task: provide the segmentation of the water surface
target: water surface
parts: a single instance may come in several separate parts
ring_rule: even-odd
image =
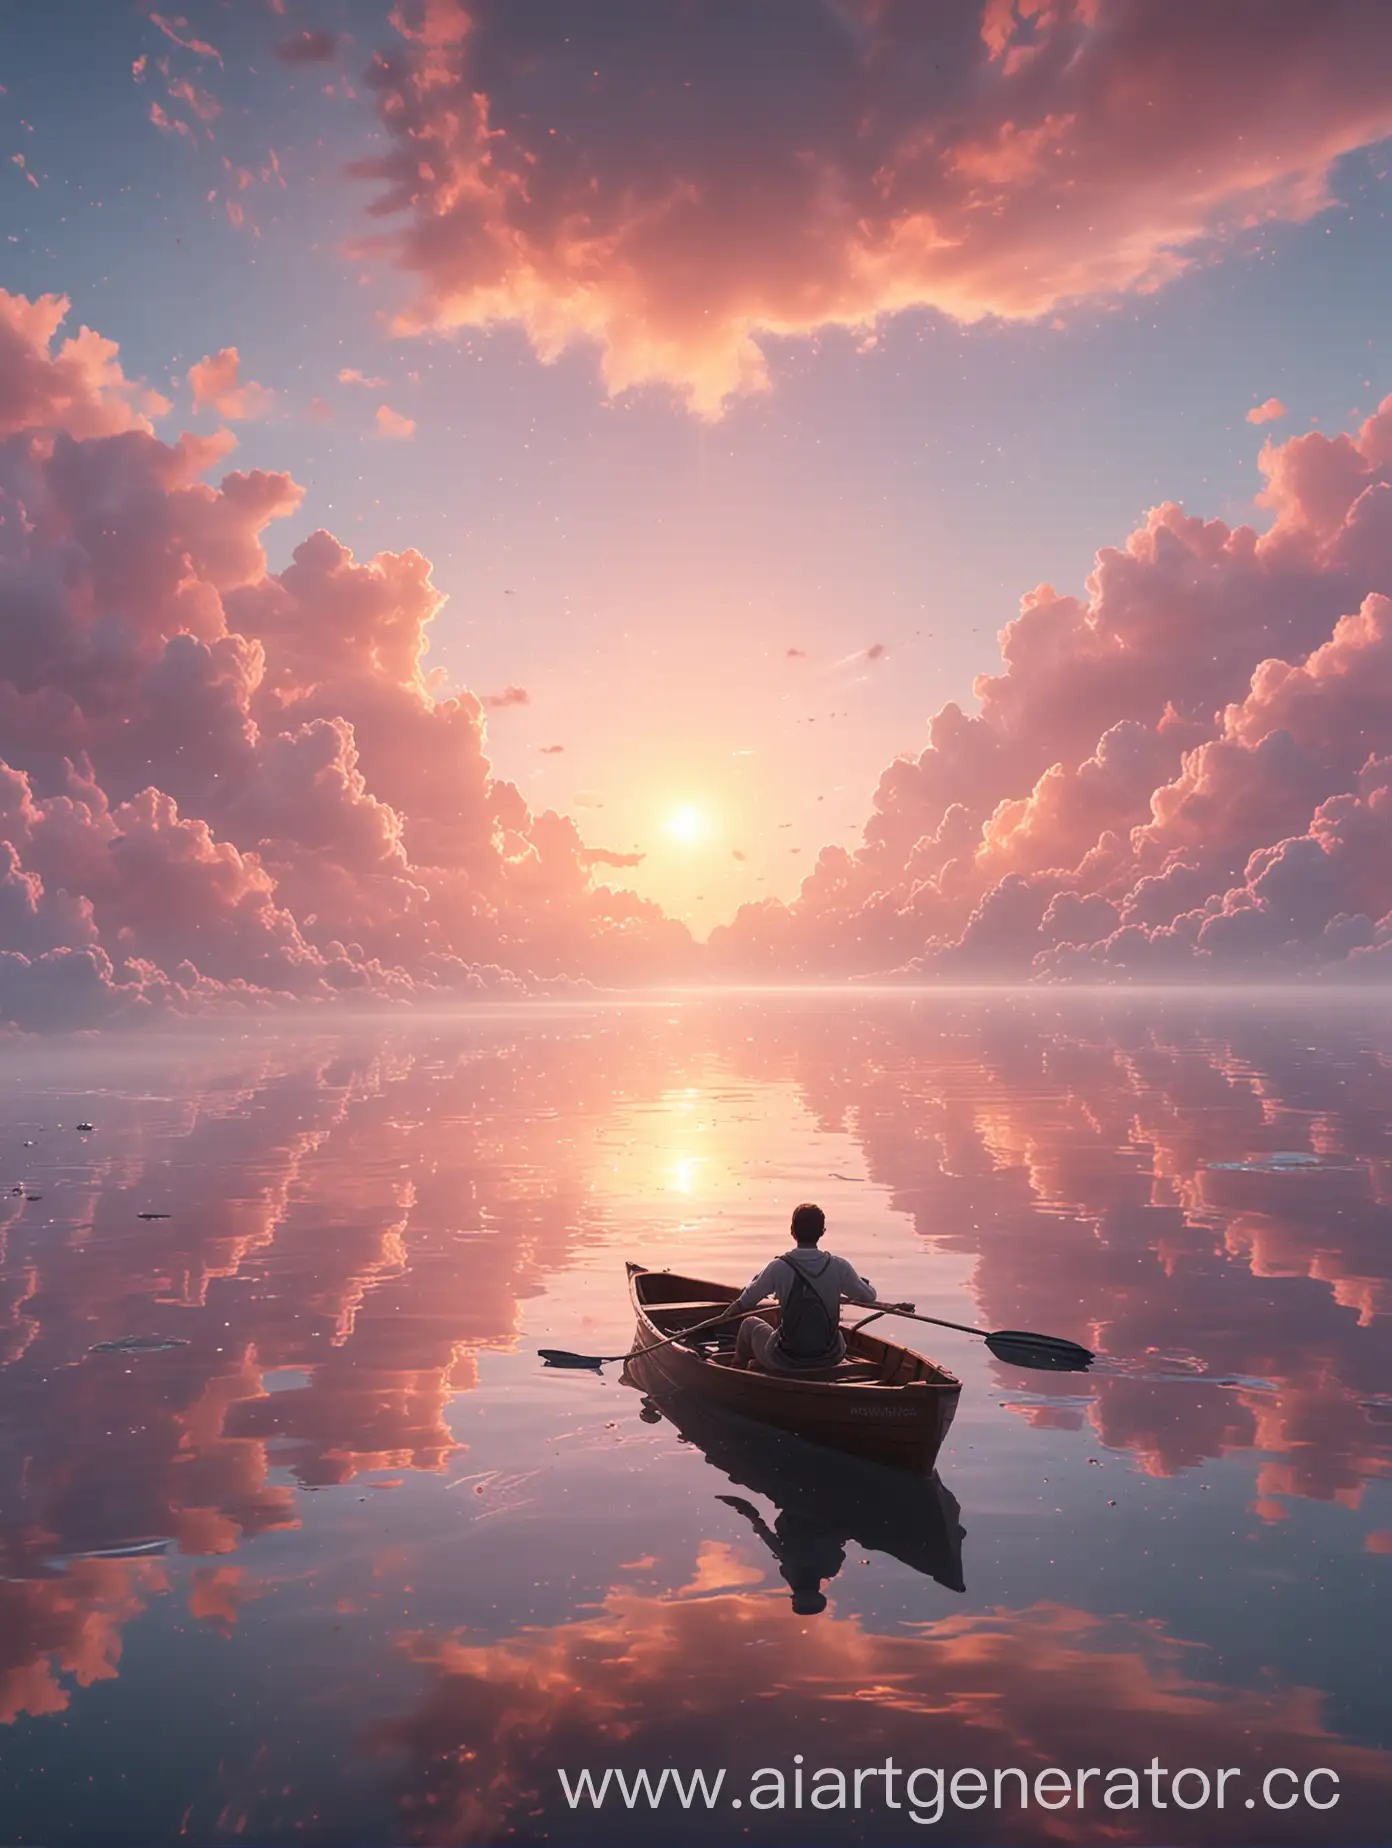
[[[1100,1812],[962,1813],[925,1827],[868,1794],[861,1812],[681,1812],[571,1811],[557,1769],[724,1767],[736,1793],[761,1766],[909,1766],[1239,1766],[1248,1792],[1271,1766],[1338,1771],[1335,1809],[1118,1812],[1102,1820],[1123,1841],[1369,1841],[1392,1804],[1392,1739],[1385,1641],[1391,1607],[1392,1016],[1382,1001],[904,994],[737,996],[495,1010],[407,1025],[9,1051],[0,1065],[0,1833],[4,1844],[308,1843],[1098,1839]],[[1023,1373],[949,1332],[918,1342],[965,1383],[937,1483],[888,1484],[644,1402],[620,1379],[542,1370],[539,1344],[619,1352],[631,1338],[624,1259],[742,1281],[782,1245],[792,1204],[820,1200],[840,1249],[881,1289],[956,1320],[1053,1331],[1103,1351],[1091,1375]],[[792,1608],[810,1573],[828,1601],[817,1616]]]

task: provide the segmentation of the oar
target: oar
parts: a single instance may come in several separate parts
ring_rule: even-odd
[[[720,1323],[732,1323],[759,1312],[759,1305],[730,1315],[722,1313],[658,1341],[611,1356],[597,1356],[580,1354],[565,1350],[549,1349],[538,1350],[538,1355],[546,1365],[567,1368],[597,1369],[605,1364],[627,1360],[680,1340]]]
[[[1086,1370],[1095,1358],[1094,1353],[1080,1344],[1063,1338],[1026,1331],[1010,1330],[988,1331],[946,1320],[918,1314],[893,1306],[887,1306],[883,1312],[977,1336],[984,1339],[995,1356],[1010,1363],[1050,1370]]]

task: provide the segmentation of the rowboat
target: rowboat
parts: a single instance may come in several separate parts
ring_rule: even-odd
[[[739,1288],[629,1263],[627,1269],[637,1327],[626,1365],[629,1376],[647,1392],[675,1389],[708,1395],[711,1400],[760,1423],[774,1426],[833,1449],[919,1472],[931,1471],[954,1417],[961,1389],[959,1381],[936,1363],[903,1346],[853,1326],[845,1330],[847,1353],[835,1366],[786,1376],[734,1366],[732,1328],[655,1348],[653,1344],[711,1318],[739,1294]],[[779,1311],[775,1304],[756,1313],[776,1327]]]
[[[802,1437],[754,1421],[699,1392],[669,1388],[645,1393],[640,1415],[649,1423],[667,1422],[735,1487],[746,1489],[774,1505],[778,1538],[824,1561],[846,1547],[889,1556],[953,1592],[963,1593],[962,1528],[958,1502],[936,1474],[909,1474],[872,1459],[837,1453]],[[718,1498],[750,1518],[752,1511],[740,1498],[723,1495]]]

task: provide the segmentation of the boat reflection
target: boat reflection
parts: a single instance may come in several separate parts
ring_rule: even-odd
[[[739,1512],[774,1557],[789,1588],[794,1613],[815,1616],[827,1607],[824,1586],[842,1570],[848,1546],[888,1555],[954,1592],[964,1592],[960,1507],[936,1475],[917,1477],[869,1460],[855,1458],[749,1420],[696,1394],[646,1392],[639,1415],[649,1424],[666,1420],[732,1483],[772,1502],[776,1511],[772,1522],[743,1496],[722,1494],[716,1498]],[[624,1382],[642,1390],[626,1370]]]

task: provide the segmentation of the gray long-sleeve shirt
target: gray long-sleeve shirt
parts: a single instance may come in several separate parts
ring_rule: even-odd
[[[793,1267],[797,1268],[823,1301],[834,1325],[838,1320],[842,1300],[872,1306],[878,1299],[875,1289],[844,1258],[816,1249],[796,1247],[772,1261],[746,1286],[732,1307],[736,1309],[751,1308],[769,1296],[776,1296],[781,1306],[785,1306],[793,1286]]]

